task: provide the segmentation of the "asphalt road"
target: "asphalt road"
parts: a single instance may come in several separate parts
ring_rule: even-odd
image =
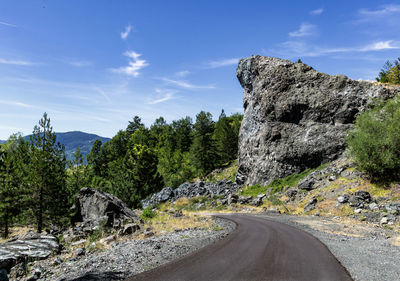
[[[237,229],[223,239],[213,244],[207,246],[184,257],[143,273],[133,276],[125,281],[150,280],[177,281],[182,280],[186,281],[241,280],[257,280],[313,281],[352,280],[345,268],[339,263],[325,245],[308,233],[287,225],[257,217],[242,215],[225,215],[219,216],[234,221],[237,225]]]

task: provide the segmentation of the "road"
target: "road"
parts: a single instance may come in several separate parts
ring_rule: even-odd
[[[254,281],[258,280],[313,281],[353,280],[346,270],[337,260],[324,244],[308,233],[287,225],[258,217],[243,215],[217,215],[231,220],[237,224],[237,228],[225,238],[205,247],[186,256],[146,272],[133,276],[125,281],[150,280],[177,281],[183,280],[188,281],[241,280]]]

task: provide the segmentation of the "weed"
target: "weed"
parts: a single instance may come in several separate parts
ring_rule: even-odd
[[[152,208],[153,207],[149,206],[148,207],[144,209],[142,214],[141,217],[144,220],[148,220],[153,218],[157,215],[156,214],[153,210],[152,212]]]

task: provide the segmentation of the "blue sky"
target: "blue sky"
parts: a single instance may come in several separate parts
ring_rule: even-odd
[[[343,74],[355,79],[374,79],[386,60],[393,60],[400,56],[400,2],[362,1],[221,1],[177,1],[27,0],[0,0],[0,139],[6,139],[13,133],[30,134],[44,112],[48,113],[56,132],[79,130],[109,137],[127,126],[128,121],[138,114],[148,126],[160,115],[169,121],[188,116],[194,117],[201,110],[210,111],[216,119],[223,107],[227,113],[242,112],[242,90],[234,74],[238,59],[255,54],[279,57],[295,61],[299,58],[316,69],[329,74]]]

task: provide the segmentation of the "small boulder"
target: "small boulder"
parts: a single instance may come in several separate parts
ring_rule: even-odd
[[[85,254],[85,249],[83,248],[79,248],[75,251],[75,255],[77,256],[81,256]]]
[[[249,203],[252,198],[251,196],[240,196],[238,200],[239,203],[242,204],[249,204]]]
[[[347,203],[349,201],[350,197],[349,195],[345,194],[346,195],[339,196],[337,199],[338,202],[342,204]]]
[[[369,206],[368,206],[370,210],[374,211],[375,210],[379,210],[379,207],[377,203],[373,202],[374,203],[369,204]]]
[[[384,225],[382,224],[388,224],[389,221],[387,217],[383,217],[382,219],[381,217],[380,224]]]
[[[237,194],[229,194],[227,199],[227,203],[229,204],[236,203],[238,202],[238,198],[239,198]]]
[[[354,210],[354,213],[359,214],[363,211],[362,210],[361,208],[358,208]]]
[[[128,235],[132,234],[138,230],[140,230],[140,226],[138,224],[130,223],[126,225],[125,225],[122,232],[122,235]]]
[[[304,209],[305,213],[306,212],[313,210],[314,210],[316,205],[318,201],[316,198],[312,198],[312,200],[311,198],[305,206]]]
[[[315,183],[315,181],[312,177],[308,177],[304,179],[299,182],[298,187],[300,189],[302,189],[308,191],[312,190]]]

